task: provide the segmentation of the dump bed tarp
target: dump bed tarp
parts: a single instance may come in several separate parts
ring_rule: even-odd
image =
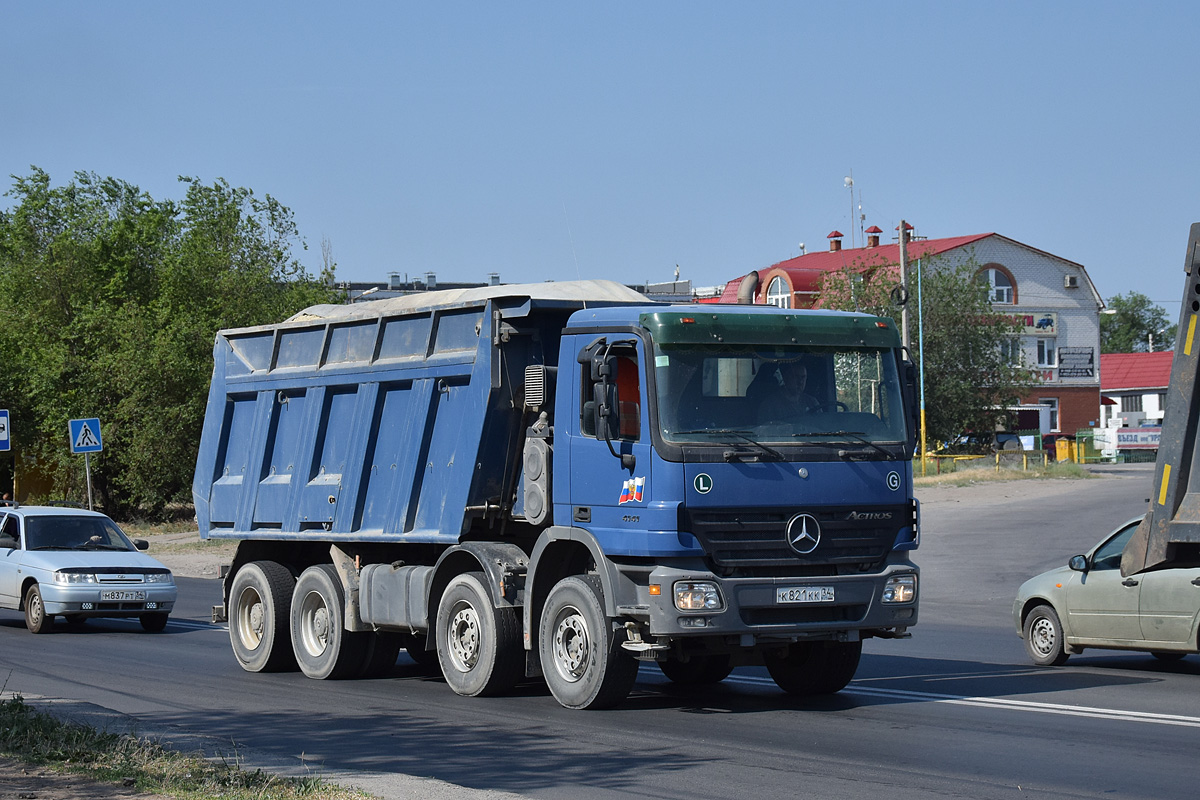
[[[349,304],[322,304],[309,307],[292,316],[286,322],[304,322],[320,320],[370,318],[476,303],[493,298],[526,298],[531,300],[613,304],[618,303],[646,303],[651,302],[646,296],[614,281],[604,280],[571,281],[505,285],[432,291],[392,298],[357,302]]]

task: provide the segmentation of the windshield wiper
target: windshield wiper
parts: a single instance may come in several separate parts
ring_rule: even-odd
[[[674,432],[678,435],[699,434],[711,434],[721,436],[735,436],[756,447],[776,460],[784,460],[782,454],[750,436],[749,431],[730,429],[696,429]],[[724,454],[727,461],[741,454],[734,451],[728,451]]]
[[[793,436],[840,436],[849,438],[866,445],[874,449],[887,458],[893,458],[892,454],[887,451],[874,442],[864,437],[865,432],[859,432],[840,430],[839,431],[817,432],[813,432],[797,434],[793,434]],[[847,451],[839,451],[840,456],[850,455]]]

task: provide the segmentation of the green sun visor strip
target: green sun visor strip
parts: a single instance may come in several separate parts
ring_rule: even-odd
[[[715,313],[698,310],[693,313],[669,312],[642,313],[639,319],[641,326],[648,330],[654,341],[663,344],[814,345],[824,345],[879,348],[897,348],[901,343],[896,324],[892,319],[865,315],[834,312],[784,313]]]

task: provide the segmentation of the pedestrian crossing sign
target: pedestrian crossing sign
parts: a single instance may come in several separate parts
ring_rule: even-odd
[[[71,447],[71,452],[76,454],[98,452],[103,450],[102,444],[100,422],[98,418],[90,418],[86,419],[77,419],[69,420],[69,428]]]
[[[9,411],[6,409],[0,409],[0,451],[9,451],[11,447],[10,430],[10,424]]]

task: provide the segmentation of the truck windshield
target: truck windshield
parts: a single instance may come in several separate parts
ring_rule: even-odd
[[[771,346],[666,344],[655,347],[655,378],[662,438],[672,443],[714,443],[742,439],[775,444],[899,444],[906,441],[905,417],[895,357],[890,349],[825,346],[799,346],[792,348]]]

